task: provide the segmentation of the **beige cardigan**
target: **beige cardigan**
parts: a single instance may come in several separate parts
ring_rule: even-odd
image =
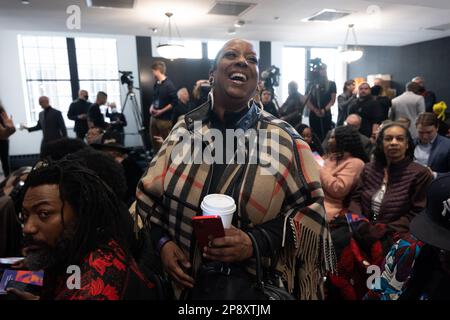
[[[363,161],[350,155],[347,155],[336,164],[336,160],[331,157],[326,159],[324,165],[320,170],[320,177],[325,196],[325,202],[324,200],[327,220],[330,221],[337,217],[346,213],[347,207],[344,202],[357,184],[364,165]]]

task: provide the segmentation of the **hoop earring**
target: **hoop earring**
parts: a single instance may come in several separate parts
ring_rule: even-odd
[[[249,110],[251,108],[254,102],[254,99],[250,99],[247,104]]]
[[[214,100],[213,89],[212,87],[208,94],[208,100],[209,100],[211,105],[210,109],[213,110],[214,108]]]

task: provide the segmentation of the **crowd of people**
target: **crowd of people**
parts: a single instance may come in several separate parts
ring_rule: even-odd
[[[6,289],[6,297],[29,300],[216,299],[239,299],[253,297],[247,290],[232,290],[236,279],[254,279],[251,272],[262,267],[271,279],[270,284],[295,299],[359,300],[440,299],[450,297],[450,167],[450,130],[443,130],[445,109],[437,103],[435,93],[425,90],[423,77],[416,77],[406,85],[406,92],[393,99],[387,97],[382,85],[363,82],[357,88],[354,80],[345,81],[342,94],[337,96],[336,83],[328,79],[326,66],[321,64],[318,81],[302,95],[296,82],[289,82],[289,97],[280,107],[275,103],[273,89],[261,86],[256,49],[246,40],[234,39],[224,44],[213,63],[208,79],[197,81],[191,100],[187,88],[177,88],[167,75],[165,62],[157,61],[151,65],[155,81],[150,112],[149,132],[154,155],[146,168],[140,167],[125,146],[124,129],[128,122],[112,103],[104,116],[100,108],[107,103],[107,93],[99,91],[93,104],[88,102],[88,91],[80,90],[78,99],[70,105],[67,117],[75,122],[76,139],[69,138],[61,112],[52,108],[48,97],[40,97],[39,102],[43,109],[35,127],[20,126],[28,131],[43,130],[43,137],[39,161],[33,166],[10,172],[7,156],[8,140],[15,130],[11,117],[0,107],[0,151],[5,179],[0,185],[0,257],[25,257],[8,268],[44,272],[44,281],[39,293],[13,288]],[[224,230],[224,236],[211,238],[205,247],[199,248],[191,219],[202,214],[202,201],[208,194],[225,194],[232,198],[236,206],[231,227]],[[192,153],[211,153],[215,161],[175,161],[174,156],[199,140],[200,148]],[[78,266],[81,276],[78,288],[68,287],[69,266]],[[250,161],[254,152],[253,138],[266,135],[255,162]],[[379,281],[368,286],[369,266],[381,269]],[[331,109],[337,103],[338,121],[333,123]],[[214,285],[218,276],[225,280],[220,287]],[[229,131],[246,133],[228,138]]]

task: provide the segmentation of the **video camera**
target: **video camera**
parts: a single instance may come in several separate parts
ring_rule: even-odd
[[[126,84],[127,85],[129,90],[133,88],[133,79],[134,79],[131,71],[120,71],[119,69],[119,73],[123,75],[120,78],[122,84]]]
[[[321,70],[327,66],[322,62],[321,58],[316,58],[314,59],[310,59],[308,65],[308,71],[307,78],[308,82],[313,83],[320,83],[322,78],[320,74]]]
[[[261,72],[261,78],[264,82],[264,87],[269,88],[273,89],[273,87],[278,87],[279,85],[280,69],[277,67],[272,65],[272,66],[265,70]]]

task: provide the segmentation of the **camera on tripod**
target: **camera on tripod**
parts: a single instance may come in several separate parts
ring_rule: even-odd
[[[120,78],[121,84],[125,84],[128,86],[128,90],[132,90],[133,88],[133,83],[134,83],[133,79],[134,79],[131,71],[120,71],[119,69],[119,73],[122,74]]]
[[[264,82],[264,87],[270,89],[273,91],[273,87],[279,87],[280,70],[279,68],[273,65],[272,66],[262,72],[261,73],[261,78]]]
[[[308,65],[308,71],[307,78],[308,82],[313,83],[320,83],[323,77],[321,75],[321,71],[327,66],[322,62],[321,58],[317,58],[313,59],[310,59]]]

